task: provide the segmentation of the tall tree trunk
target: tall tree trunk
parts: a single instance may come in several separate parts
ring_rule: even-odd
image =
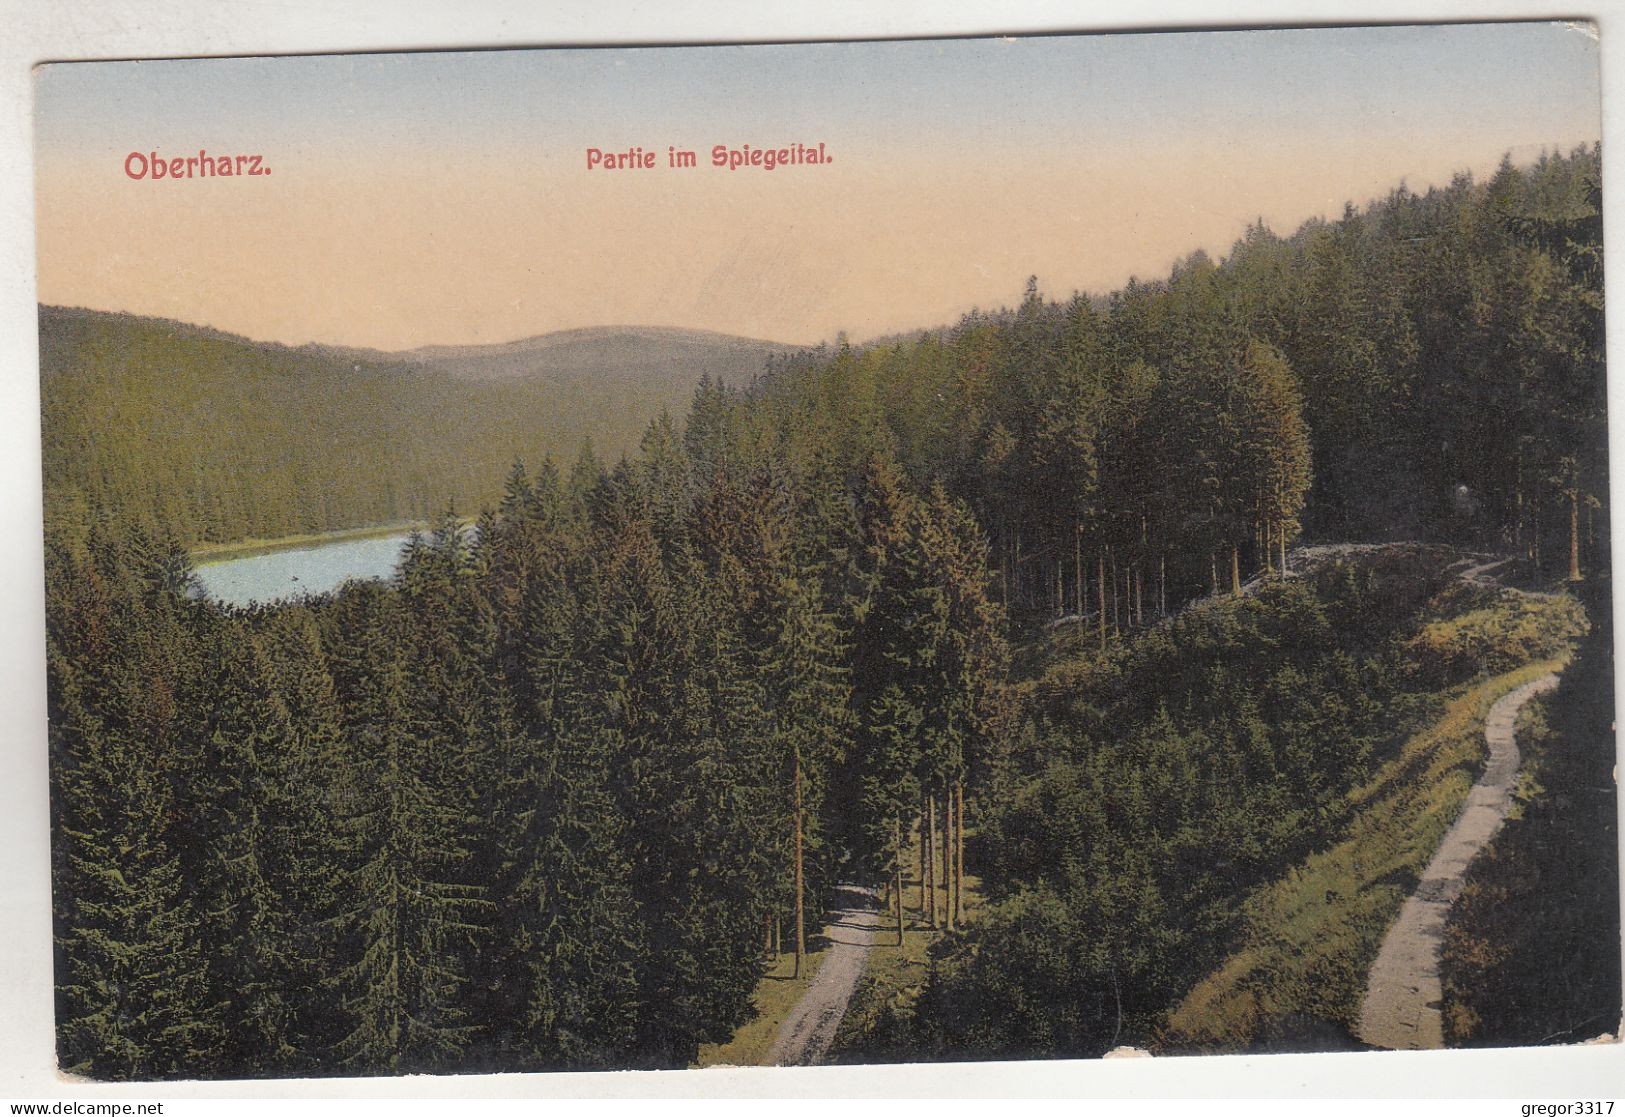
[[[1080,618],[1085,614],[1086,589],[1081,547],[1081,522],[1075,519],[1074,526],[1074,567],[1076,612]]]
[[[1014,592],[1018,598],[1022,595],[1021,551],[1022,545],[1020,528],[1018,527],[1014,536],[1014,558],[1012,566],[1012,571],[1014,582]]]
[[[773,917],[769,914],[765,914],[763,918],[764,934],[763,957],[769,958],[774,956],[772,926]]]
[[[1579,493],[1577,486],[1569,489],[1570,516],[1569,581],[1576,582],[1582,579],[1579,560],[1578,499]]]
[[[1142,514],[1141,521],[1141,531],[1138,550],[1138,556],[1134,564],[1135,594],[1135,620],[1137,625],[1144,626],[1143,601],[1143,586],[1144,560],[1148,550],[1148,521],[1146,516]]]
[[[1162,553],[1159,557],[1158,600],[1158,618],[1166,617],[1167,613],[1166,586],[1166,554]]]
[[[896,910],[896,923],[897,945],[901,946],[904,941],[903,861],[904,857],[900,817],[894,820],[894,887]]]
[[[935,900],[936,881],[935,862],[936,820],[936,802],[934,793],[927,793],[927,812],[922,844],[923,866],[923,885],[922,892],[928,925],[934,929],[937,925],[937,916]]]
[[[794,976],[799,977],[802,971],[806,949],[804,895],[804,843],[803,776],[799,744],[794,755],[794,891],[795,962]]]
[[[1287,548],[1285,523],[1284,518],[1278,525],[1277,534],[1280,550],[1280,570],[1283,580],[1287,575]]]
[[[1120,599],[1118,569],[1114,550],[1109,545],[1107,550],[1111,579],[1111,601],[1112,623],[1114,632],[1121,633],[1121,613],[1119,605]]]
[[[1098,605],[1099,611],[1099,633],[1100,649],[1103,654],[1107,647],[1106,581],[1105,554],[1103,550],[1098,553],[1097,582]]]
[[[948,931],[954,930],[954,922],[952,896],[953,876],[953,843],[952,839],[953,823],[952,796],[951,787],[945,778],[943,782],[944,798],[944,812],[942,836],[942,856],[944,899],[944,925]]]
[[[1522,470],[1522,453],[1521,446],[1515,457],[1515,510],[1514,543],[1515,550],[1522,551],[1522,540],[1524,525],[1524,504]]]
[[[956,924],[963,923],[963,910],[962,905],[964,878],[964,812],[963,785],[962,780],[955,783],[955,884],[953,900],[953,917]]]
[[[945,931],[953,930],[952,915],[952,870],[951,847],[952,824],[951,799],[947,792],[947,784],[943,783],[943,807],[939,839],[940,847],[938,862],[940,868],[939,875],[939,883],[942,894],[942,909],[940,927]]]
[[[1239,552],[1237,546],[1233,544],[1231,550],[1231,588],[1233,594],[1239,595],[1241,591],[1241,586],[1239,574]]]

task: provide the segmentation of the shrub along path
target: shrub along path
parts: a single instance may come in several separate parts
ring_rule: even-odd
[[[1471,790],[1461,814],[1444,839],[1384,941],[1369,976],[1357,1030],[1358,1037],[1372,1046],[1395,1049],[1437,1048],[1443,1046],[1439,961],[1446,918],[1452,903],[1462,890],[1466,870],[1473,857],[1487,844],[1506,819],[1521,760],[1513,729],[1519,709],[1532,697],[1555,688],[1559,677],[1551,672],[1508,693],[1493,705],[1486,720],[1485,735],[1490,753],[1483,774]]]

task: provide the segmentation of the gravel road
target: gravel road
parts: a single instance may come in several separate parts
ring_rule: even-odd
[[[785,1020],[766,1060],[769,1065],[782,1066],[812,1065],[818,1063],[831,1044],[866,963],[868,952],[882,918],[874,890],[853,885],[839,887],[846,906],[836,912],[834,920],[823,932],[831,944],[829,952],[809,988]]]

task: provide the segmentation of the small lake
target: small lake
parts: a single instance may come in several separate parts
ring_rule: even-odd
[[[388,579],[395,574],[403,545],[412,533],[404,531],[395,534],[358,540],[341,540],[253,556],[198,564],[195,576],[206,595],[216,602],[235,605],[266,604],[334,590],[349,580]]]

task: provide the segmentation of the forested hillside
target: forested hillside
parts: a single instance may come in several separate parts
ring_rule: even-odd
[[[610,461],[634,447],[646,424],[665,409],[680,412],[703,376],[744,381],[786,346],[693,331],[626,328],[567,331],[504,345],[435,348],[395,354],[321,346],[287,348],[170,321],[42,306],[40,320],[45,485],[52,514],[82,517],[99,508],[191,543],[271,537],[432,518],[451,503],[471,511],[499,496],[504,475],[516,458],[547,453],[571,456],[589,439]]]
[[[877,884],[901,930],[906,870],[946,884],[940,949],[898,1057],[1081,1054],[1147,1038],[1235,935],[1242,898],[1339,834],[1360,809],[1353,793],[1464,679],[1558,653],[1583,622],[1562,595],[1526,619],[1495,592],[1456,585],[1454,542],[1508,550],[1531,580],[1602,576],[1606,558],[1597,152],[1588,149],[1418,196],[1405,192],[1282,239],[1257,226],[1222,263],[1192,256],[1165,279],[1055,305],[1030,285],[1022,304],[889,345],[824,349],[779,360],[746,387],[701,380],[683,419],[647,422],[635,453],[611,467],[589,450],[556,463],[537,411],[467,411],[478,445],[400,446],[406,475],[363,474],[367,501],[462,499],[495,455],[521,458],[471,533],[451,513],[407,546],[398,578],[252,611],[218,607],[190,595],[184,520],[208,507],[161,397],[149,392],[71,464],[106,515],[93,517],[64,484],[48,490],[47,591],[59,1020],[62,1066],[100,1078],[680,1065],[740,1024],[773,944],[799,954],[834,882]],[[340,416],[418,371],[321,363],[281,381],[282,356],[243,382],[260,396],[317,382],[359,396],[301,400],[335,458],[373,469]],[[109,379],[150,344],[203,386],[237,341],[204,334],[100,337],[98,319],[52,319]],[[254,522],[262,480],[279,517],[312,515],[288,446],[239,473],[239,523]],[[1281,578],[1289,548],[1303,533],[1435,541],[1304,572]],[[436,407],[494,406],[496,380],[439,383]],[[990,903],[976,926],[958,928],[968,861]],[[217,403],[203,400],[183,429],[202,430]]]
[[[1466,681],[1560,654],[1584,626],[1580,608],[1566,597],[1544,601],[1526,617],[1510,593],[1456,584],[1457,558],[1449,548],[1397,545],[1323,561],[1299,576],[1193,604],[1172,620],[1096,655],[1064,659],[1011,694],[1015,730],[980,787],[969,853],[989,905],[974,925],[939,945],[918,1001],[850,1044],[845,1059],[1097,1056],[1119,1043],[1190,1050],[1304,1049],[1304,1044],[1355,1047],[1343,1014],[1357,1008],[1370,955],[1360,956],[1361,934],[1380,936],[1408,889],[1403,872],[1387,873],[1392,854],[1372,839],[1361,852],[1372,871],[1349,890],[1387,907],[1375,920],[1345,922],[1317,888],[1295,920],[1271,921],[1257,933],[1308,973],[1270,973],[1254,997],[1294,1009],[1254,1011],[1250,1031],[1191,1038],[1170,1033],[1169,1013],[1246,938],[1256,890],[1279,880],[1298,881],[1296,866],[1357,829],[1381,804],[1369,789],[1380,775],[1400,769],[1408,792],[1420,799],[1443,786],[1464,794],[1469,760],[1412,755],[1405,742],[1438,718]],[[1523,643],[1506,638],[1516,616],[1529,632]],[[1497,639],[1472,630],[1493,616]],[[1297,942],[1308,924],[1318,954]]]
[[[808,355],[768,378],[758,392],[801,459],[832,455],[844,466],[884,446],[920,486],[937,479],[972,506],[990,539],[1002,593],[1018,616],[1102,611],[1117,623],[1263,570],[1297,534],[1339,539],[1446,539],[1523,552],[1544,570],[1584,564],[1606,532],[1599,153],[1587,148],[1521,168],[1505,161],[1487,183],[1460,176],[1448,187],[1417,194],[1403,188],[1334,222],[1311,221],[1285,239],[1256,223],[1221,262],[1197,251],[1163,279],[1133,281],[1108,297],[1047,302],[1034,283],[1017,309],[970,314],[954,330],[886,346]]]

